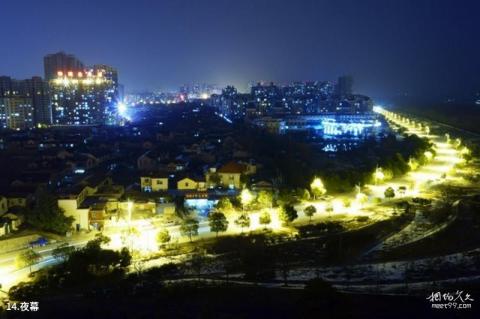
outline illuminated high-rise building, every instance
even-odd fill
[[[29,103],[19,102],[22,106],[23,104],[32,106],[32,121],[28,120],[27,123],[27,127],[29,127],[31,121],[34,125],[46,125],[51,124],[52,118],[49,95],[47,83],[40,77],[32,77],[31,79],[19,80],[13,79],[7,76],[2,76],[0,79],[0,98],[17,98],[20,102],[23,99],[29,99]]]
[[[49,81],[50,93],[52,102],[53,120],[54,124],[61,125],[85,125],[114,124],[117,119],[117,112],[116,108],[117,100],[115,86],[113,80],[106,77],[106,74],[101,71],[96,72],[90,71],[67,72],[65,75],[62,70],[57,72],[57,77]]]
[[[123,99],[122,94],[124,88],[120,86],[118,78],[118,73],[117,69],[111,66],[103,64],[95,64],[93,67],[93,72],[96,74],[101,74],[106,80],[109,85],[106,89],[107,102],[106,111],[107,115],[106,124],[117,124],[119,120],[117,106]]]
[[[258,111],[263,114],[269,112],[271,108],[275,106],[281,99],[282,95],[281,91],[278,86],[276,86],[273,82],[268,85],[266,85],[259,83],[256,85],[251,87],[251,95],[254,102],[256,106]]]
[[[76,73],[80,72],[84,70],[84,64],[73,55],[71,54],[67,54],[64,52],[56,52],[58,53],[49,54],[44,57],[44,68],[45,80],[49,81],[57,77],[58,72],[61,72],[67,76],[69,72]]]
[[[24,97],[18,96],[12,96],[10,97],[0,97],[0,127],[5,128],[19,130],[29,129],[34,127],[34,112],[31,98]]]
[[[62,52],[58,52],[44,57],[45,78],[48,80],[53,117],[53,123],[59,125],[82,125],[115,124],[118,119],[118,114],[116,106],[119,101],[119,94],[118,73],[116,69],[110,66],[102,64],[95,65],[91,68],[86,67],[82,62],[73,55]]]
[[[117,69],[111,66],[103,64],[94,64],[93,69],[94,73],[97,73],[101,72],[106,79],[112,81],[116,87],[117,85],[118,87],[118,73]]]
[[[24,80],[24,85],[26,91],[24,95],[32,99],[32,104],[34,111],[34,121],[35,125],[48,125],[52,123],[52,112],[50,102],[50,98],[49,94],[48,83],[40,77],[31,77],[33,78]]]

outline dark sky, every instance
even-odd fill
[[[271,80],[276,81],[333,79],[342,74],[352,74],[355,79],[355,90],[377,97],[389,96],[401,93],[440,97],[469,95],[480,89],[480,0],[270,0],[124,0],[0,0],[0,27],[1,31],[0,73],[20,78],[43,74],[42,58],[45,54],[62,50],[76,55],[87,64],[101,63],[110,64],[119,69],[121,82],[125,84],[127,91],[174,88],[183,83],[206,82],[222,85],[231,83],[245,89],[250,80]]]

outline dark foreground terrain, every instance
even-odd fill
[[[3,313],[6,318],[204,318],[478,318],[478,305],[476,300],[472,302],[472,309],[460,310],[431,309],[431,303],[423,296],[413,297],[340,294],[322,284],[311,284],[305,289],[277,289],[259,287],[217,286],[213,287],[202,283],[194,283],[167,287],[151,287],[139,289],[134,295],[107,290],[103,293],[92,295],[82,293],[40,300],[40,311],[35,313],[27,313],[13,312]],[[478,296],[478,289],[471,287],[467,290]]]

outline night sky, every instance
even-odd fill
[[[378,97],[388,97],[403,93],[439,98],[472,96],[480,87],[480,0],[352,0],[348,1],[298,0],[150,0],[115,1],[111,0],[0,0],[1,49],[0,54],[0,73],[18,78],[43,75],[42,56],[61,50],[74,54],[87,64],[104,63],[119,68],[120,80],[129,92],[147,89],[172,89],[184,83],[199,82],[215,83],[220,85],[233,84],[245,91],[248,81],[261,80],[285,82],[295,80],[333,80],[340,74],[352,74],[355,79],[355,91]]]

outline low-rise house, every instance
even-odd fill
[[[185,177],[177,181],[177,189],[180,190],[184,191],[193,190],[200,190],[198,191],[206,190],[206,183],[203,179],[194,177]]]
[[[107,215],[106,208],[106,203],[104,202],[98,202],[89,207],[89,222],[92,227],[97,230],[102,230],[104,226],[105,221],[109,219],[109,216]]]
[[[207,186],[210,187],[221,185],[225,187],[234,188],[241,188],[241,176],[246,170],[246,166],[243,164],[241,164],[231,161],[221,167],[217,170],[216,169],[212,169],[206,174]]]
[[[164,151],[156,149],[150,150],[142,154],[137,160],[137,168],[142,171],[153,171],[161,168],[161,163],[170,160],[169,153],[168,151]]]
[[[139,170],[155,170],[157,166],[157,162],[155,158],[152,155],[151,157],[150,151],[141,155],[137,160],[137,166]]]
[[[169,162],[165,165],[162,165],[162,168],[168,172],[173,173],[183,171],[188,167],[188,161],[182,160],[176,160],[174,161]]]
[[[74,218],[74,229],[77,231],[90,228],[89,213],[90,207],[86,206],[82,206],[82,204],[87,197],[95,194],[100,188],[108,186],[112,184],[111,178],[100,177],[92,176],[83,182],[68,189],[61,194],[60,194],[57,202],[59,207],[63,209],[66,216],[70,216]]]
[[[151,173],[141,177],[140,179],[141,189],[144,192],[152,192],[167,191],[168,189],[168,177],[167,175],[159,174],[155,174]]]
[[[142,199],[136,198],[138,199],[123,201],[119,202],[118,206],[120,210],[128,214],[129,214],[129,206],[134,218],[144,215],[145,216],[150,216],[156,214],[156,202],[152,199]]]
[[[7,214],[0,215],[0,237],[4,235],[6,235],[14,231],[18,230],[18,228],[22,223],[23,219],[18,215],[13,213],[5,213]]]
[[[5,195],[7,198],[8,206],[9,208],[14,207],[27,207],[33,200],[34,192],[36,191],[26,191],[16,190],[14,189],[13,191]]]
[[[66,163],[71,169],[79,169],[88,170],[98,165],[99,161],[96,157],[90,154],[86,153],[82,153],[74,156],[74,157],[67,160]]]
[[[197,182],[190,178],[186,177],[177,181],[177,189],[180,190],[196,190],[197,188]]]
[[[89,186],[83,187],[76,187],[71,189],[60,196],[57,201],[59,208],[63,209],[65,216],[69,216],[74,218],[73,226],[76,231],[79,231],[83,229],[89,229],[89,208],[81,208],[80,206],[84,199],[89,195],[94,194],[95,189]]]

